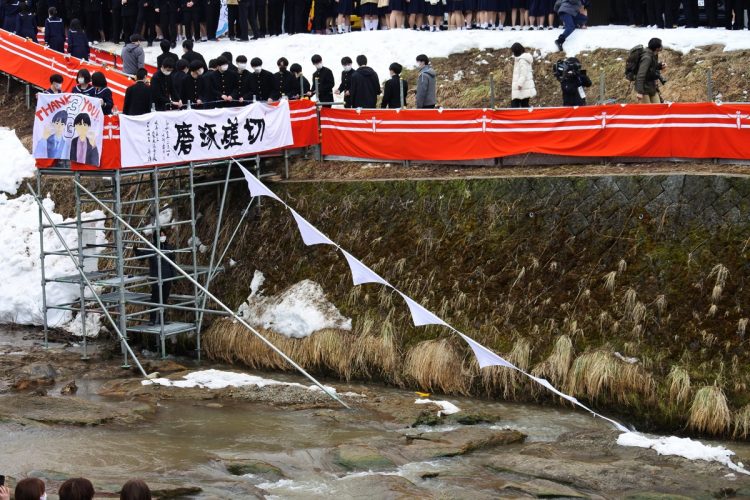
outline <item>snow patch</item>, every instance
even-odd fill
[[[459,70],[453,74],[453,81],[460,81],[463,79],[464,75],[464,74],[463,70]]]
[[[512,32],[512,36],[500,36],[494,31],[479,30],[428,32],[409,30],[380,30],[327,36],[308,34],[285,35],[260,39],[250,44],[225,40],[208,44],[196,44],[196,48],[207,60],[218,57],[222,52],[229,51],[235,56],[241,54],[260,57],[266,68],[275,71],[275,61],[283,56],[301,65],[304,72],[309,79],[315,70],[310,60],[312,53],[321,54],[325,65],[333,70],[338,84],[341,68],[339,62],[343,56],[354,57],[359,54],[367,54],[369,64],[377,73],[381,81],[389,80],[389,63],[397,62],[408,68],[415,68],[417,54],[426,53],[432,58],[443,57],[475,49],[507,49],[515,42],[534,48],[544,57],[557,51],[554,41],[558,32],[533,30]],[[750,49],[750,31],[734,31],[729,33],[723,29],[692,29],[670,30],[668,38],[662,29],[638,28],[611,25],[593,27],[583,30],[576,30],[565,43],[565,52],[568,57],[599,48],[628,50],[637,44],[645,44],[653,37],[663,38],[664,48],[686,53],[696,48],[715,44],[724,45],[726,51]],[[161,51],[158,46],[144,47],[147,63],[154,64]],[[119,54],[122,47],[107,43],[100,46]]]
[[[742,463],[735,464],[730,457],[736,454],[722,446],[715,446],[707,445],[689,438],[680,438],[675,436],[652,438],[636,432],[622,433],[618,438],[617,443],[622,446],[649,448],[655,450],[658,454],[679,456],[691,460],[700,460],[720,463],[737,472],[750,475],[750,471],[745,469]]]
[[[246,303],[242,304],[238,310],[238,315],[252,325],[277,332],[291,338],[304,338],[317,331],[328,328],[351,330],[352,326],[351,319],[344,317],[333,304],[328,301],[322,288],[319,284],[309,280],[304,280],[292,286],[277,296],[264,296],[261,287],[265,279],[262,273],[256,271],[250,286],[251,290]]]
[[[222,389],[229,387],[240,387],[253,386],[261,388],[269,386],[282,386],[295,387],[310,390],[321,390],[317,385],[307,386],[297,383],[283,382],[243,373],[224,371],[212,369],[189,373],[184,376],[182,380],[173,380],[165,378],[158,378],[150,380],[143,380],[141,385],[159,385],[168,387],[189,388]],[[337,393],[334,387],[324,386],[332,393]]]
[[[43,325],[40,250],[39,217],[38,207],[32,196],[27,194],[9,200],[7,195],[0,193],[0,275],[3,279],[3,285],[0,289],[0,323],[11,323],[33,325]],[[48,282],[46,286],[48,305],[71,302],[79,298],[80,290],[78,284]],[[66,255],[48,255],[45,259],[46,279],[78,274],[77,265]],[[44,247],[46,251],[64,251],[64,247],[51,227],[43,231]],[[69,311],[48,310],[48,325],[62,327],[73,317]],[[74,251],[79,246],[75,227],[58,229],[69,248]],[[103,231],[85,230],[83,245],[107,243]],[[55,204],[50,198],[45,198],[43,205],[56,224],[72,220],[54,212]],[[97,270],[97,257],[84,258],[84,270],[88,272]],[[105,217],[102,211],[81,214],[83,221]],[[88,227],[103,228],[104,222],[100,220],[83,224]],[[96,249],[87,249],[86,254],[95,254]]]
[[[15,131],[4,127],[0,127],[0,149],[3,153],[3,160],[0,164],[0,191],[15,195],[23,179],[31,177],[35,174],[35,161],[33,157],[20,141],[16,135]]]
[[[97,337],[101,330],[101,321],[103,315],[96,313],[87,313],[86,316],[85,325],[82,325],[81,314],[77,314],[74,319],[64,326],[64,330],[75,336],[83,337],[84,334],[82,326],[85,326],[85,336],[90,338],[93,337]]]
[[[437,416],[449,415],[457,413],[461,411],[456,405],[447,401],[438,400],[422,399],[416,399],[414,404],[434,404],[442,408],[438,412]]]

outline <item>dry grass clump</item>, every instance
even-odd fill
[[[518,389],[522,387],[528,387],[528,379],[517,371],[506,367],[494,366],[481,369],[482,381],[488,395],[495,394],[501,394],[506,399],[514,400]],[[529,341],[520,337],[514,344],[509,354],[503,358],[522,370],[526,371],[530,368],[531,346]]]
[[[673,365],[667,377],[667,382],[669,385],[669,397],[671,403],[679,407],[685,404],[690,396],[691,390],[691,382],[689,374],[686,369],[677,365]]]
[[[228,363],[239,362],[253,369],[270,369],[287,370],[292,368],[285,360],[245,327],[240,323],[227,318],[223,318],[214,322],[203,335],[203,347],[208,358],[212,360],[223,361]],[[284,352],[288,354],[292,353],[294,348],[294,340],[273,332],[256,329],[272,343]]]
[[[463,366],[463,357],[449,339],[442,339],[428,340],[418,343],[410,349],[406,356],[404,364],[404,375],[417,384],[419,388],[431,391],[437,390],[446,393],[469,395],[471,380]]]
[[[543,361],[535,366],[531,373],[536,376],[547,379],[551,384],[557,387],[562,387],[565,383],[567,379],[573,357],[573,346],[570,337],[566,335],[561,335],[556,341],[552,351],[548,357]]]
[[[306,369],[331,372],[347,380],[351,379],[351,359],[353,354],[352,347],[352,333],[344,330],[328,328],[315,332],[309,336],[301,339],[289,339],[293,347],[290,357]]]
[[[584,396],[592,400],[602,397],[628,405],[632,404],[639,399],[649,402],[653,400],[655,384],[651,374],[646,373],[642,365],[635,363],[627,363],[614,356],[610,351],[602,350],[597,350],[580,355],[574,362],[568,378],[568,393],[578,396]]]
[[[401,359],[393,325],[388,317],[380,325],[380,331],[376,332],[376,324],[372,317],[366,316],[362,321],[358,322],[355,331],[357,335],[351,350],[351,362],[352,370],[356,376],[370,379],[377,378],[393,382],[400,382],[400,363]]]
[[[739,410],[734,415],[733,421],[734,430],[732,435],[733,439],[747,439],[750,435],[750,403]]]
[[[732,416],[727,404],[726,396],[721,388],[715,385],[703,387],[696,392],[689,413],[689,417],[687,427],[697,432],[705,433],[715,435],[720,435],[728,432],[732,423]]]

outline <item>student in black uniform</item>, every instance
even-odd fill
[[[217,32],[220,13],[221,5],[221,0],[205,0],[204,7],[204,14],[206,21],[206,36],[209,41],[215,41],[217,38]]]
[[[289,63],[285,57],[278,58],[277,65],[279,71],[273,75],[274,86],[273,99],[279,99],[283,97],[290,97],[295,91],[295,78],[288,69]],[[295,92],[298,92],[299,87],[297,87]]]
[[[382,100],[381,103],[381,108],[400,108],[405,107],[405,103],[408,87],[406,80],[403,80],[399,77],[403,68],[399,63],[394,62],[389,67],[391,78],[385,82]],[[404,106],[402,106],[402,95],[404,100]],[[401,86],[403,90],[398,87]]]
[[[20,7],[20,12],[17,19],[15,33],[19,36],[29,39],[38,44],[37,34],[36,17],[26,2],[21,2]]]
[[[93,73],[91,78],[93,89],[92,96],[102,100],[102,110],[104,115],[108,115],[112,114],[114,107],[113,96],[111,90],[107,85],[107,81],[105,75],[101,72],[98,71]]]
[[[150,89],[145,80],[148,74],[146,68],[139,68],[136,72],[135,76],[136,80],[135,84],[130,86],[126,90],[124,101],[123,113],[127,115],[141,115],[151,112],[152,102]]]
[[[2,12],[4,16],[2,25],[2,29],[13,33],[16,28],[17,20],[20,10],[20,0],[3,0],[1,4],[2,8]]]
[[[118,45],[123,39],[127,42],[129,35],[122,37],[122,4],[121,0],[110,0],[111,26],[110,41],[116,45]]]
[[[170,41],[171,48],[175,49],[178,32],[177,28],[178,24],[180,4],[180,0],[156,0],[155,11],[158,17],[163,39]]]
[[[160,41],[160,46],[162,53],[157,56],[157,67],[160,67],[164,59],[168,57],[176,61],[180,59],[176,54],[170,51],[171,43],[169,39],[164,39]]]
[[[335,92],[336,95],[343,95],[345,108],[351,108],[351,98],[350,94],[351,78],[353,72],[352,67],[352,61],[350,57],[346,56],[341,59],[341,63],[343,68],[341,76],[341,81],[339,86]]]
[[[183,103],[191,102],[191,108],[204,109],[208,107],[205,103],[210,100],[207,82],[202,64],[198,61],[194,61],[190,63],[189,69],[190,71],[188,77],[183,80],[180,94],[180,98]]]
[[[251,73],[247,69],[247,57],[243,55],[239,55],[236,59],[238,80],[237,85],[237,91],[238,101],[243,104],[247,101],[246,97],[249,93]]]
[[[367,64],[367,59],[365,55],[359,55],[356,59],[358,65],[358,69],[354,73],[351,78],[350,92],[352,99],[352,107],[369,109],[376,108],[377,101],[377,97],[381,92],[379,79],[376,73]]]
[[[155,0],[139,0],[138,5],[137,17],[135,27],[135,32],[143,36],[147,42],[149,47],[152,46],[156,36],[156,23]]]
[[[55,73],[50,76],[49,81],[51,86],[42,93],[49,94],[57,94],[62,92],[63,76],[57,73]]]
[[[152,102],[156,111],[162,111],[180,108],[182,104],[174,89],[172,79],[172,73],[174,69],[175,62],[171,59],[165,59],[159,69],[153,76],[151,80],[151,90]]]
[[[216,107],[229,107],[233,105],[237,98],[237,92],[238,76],[236,72],[230,70],[228,62],[225,57],[221,56],[217,58],[218,70],[212,73],[209,82],[210,96],[212,101],[217,101]]]
[[[94,90],[91,84],[91,75],[87,69],[83,68],[77,72],[76,80],[77,84],[72,91],[72,93],[81,94],[91,96]]]
[[[68,44],[67,46],[68,52],[71,56],[88,61],[90,53],[88,37],[81,27],[80,21],[76,19],[71,20],[68,32]]]
[[[141,249],[134,246],[133,249],[134,254],[139,257],[147,258],[149,262],[149,276],[153,278],[158,278],[160,273],[163,281],[161,285],[161,291],[158,283],[151,284],[151,302],[157,305],[167,303],[171,290],[172,281],[169,280],[175,276],[175,272],[172,266],[162,257],[149,248]],[[167,241],[167,234],[164,229],[160,229],[160,234],[159,241],[154,240],[153,244],[170,260],[174,262],[175,258],[174,247]],[[153,310],[149,316],[149,325],[153,326],[160,321],[159,310]],[[162,314],[163,321],[167,324],[166,315],[166,310]]]
[[[137,18],[139,0],[122,0],[121,13],[122,26],[124,37],[127,41],[131,35],[135,34],[135,26]]]
[[[262,69],[262,59],[255,57],[250,62],[252,69],[252,73],[250,79],[250,91],[249,100],[262,101],[266,101],[279,98],[274,88],[274,81],[273,74],[266,70]]]
[[[291,92],[290,99],[298,99],[310,96],[311,90],[310,84],[306,77],[303,75],[301,65],[297,63],[293,63],[290,68],[290,73],[294,76],[293,91]]]
[[[329,68],[323,66],[322,57],[317,54],[312,56],[311,60],[316,69],[313,75],[313,82],[312,95],[317,95],[318,102],[325,103],[333,103],[333,90],[335,83],[333,73]],[[330,105],[326,105],[326,107],[330,107]]]
[[[199,53],[193,50],[194,44],[193,40],[186,40],[182,42],[183,53],[182,58],[190,62],[195,60],[199,60],[203,64],[204,70],[208,68],[207,67],[204,57]]]
[[[182,19],[186,41],[193,41],[196,39],[200,39],[200,8],[198,4],[198,0],[181,0],[181,4],[180,7],[182,15]]]
[[[50,7],[48,11],[48,17],[45,22],[45,29],[44,33],[45,37],[45,44],[53,50],[63,53],[66,39],[65,34],[65,27],[62,19],[57,16],[57,9],[54,7]]]

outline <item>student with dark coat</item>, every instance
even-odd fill
[[[289,62],[285,57],[281,57],[277,62],[278,72],[273,75],[274,86],[273,97],[275,99],[280,99],[282,96],[289,97],[295,92],[295,76],[288,70]]]
[[[237,75],[238,79],[237,84],[237,95],[239,103],[243,103],[247,100],[245,96],[249,94],[250,90],[250,80],[252,75],[250,71],[247,70],[247,57],[243,55],[239,55],[236,59],[237,67]]]
[[[208,85],[204,73],[203,67],[199,61],[194,61],[190,63],[188,77],[182,81],[182,86],[180,90],[180,100],[186,104],[190,102],[192,108],[205,109],[204,103],[210,101]]]
[[[29,8],[28,4],[22,1],[20,7],[20,12],[17,19],[15,33],[19,36],[29,39],[38,44],[37,34],[36,16]]]
[[[181,91],[183,81],[188,77],[188,69],[189,63],[184,59],[178,59],[175,64],[175,70],[172,74],[173,87],[175,90],[176,96],[178,99]]]
[[[195,60],[199,60],[202,64],[205,70],[208,68],[205,59],[200,53],[193,51],[194,43],[192,40],[186,40],[182,42],[183,53],[182,58],[187,60],[189,63]]]
[[[300,99],[304,97],[309,97],[311,93],[311,88],[310,83],[302,73],[301,64],[295,63],[291,65],[290,70],[294,78],[292,89],[293,89],[289,97],[291,99]]]
[[[4,16],[3,20],[2,29],[13,33],[16,30],[17,20],[20,10],[20,0],[2,0],[2,11]]]
[[[233,102],[238,98],[237,93],[238,76],[236,72],[230,70],[228,62],[225,57],[221,56],[217,58],[218,70],[212,74],[208,82],[210,93],[210,97],[211,101],[217,101],[216,107],[227,107],[232,106]]]
[[[312,94],[318,96],[318,102],[325,103],[329,103],[333,102],[333,90],[335,83],[333,73],[329,68],[323,66],[322,57],[317,54],[312,56],[311,60],[316,69],[316,70],[313,74],[313,83]],[[326,107],[330,107],[330,105],[326,105]]]
[[[68,52],[71,56],[88,61],[90,53],[88,37],[81,27],[80,21],[77,19],[72,19],[68,32]]]
[[[199,4],[198,0],[181,0],[180,9],[182,16],[182,20],[184,27],[184,32],[186,40],[192,41],[200,38],[200,13],[201,7]]]
[[[376,108],[377,100],[377,96],[381,93],[379,80],[377,75],[373,69],[367,66],[367,58],[363,55],[358,55],[356,60],[359,67],[354,73],[351,78],[351,86],[350,91],[353,108]]]
[[[273,74],[266,70],[262,69],[262,60],[256,57],[251,60],[252,73],[250,77],[249,88],[249,93],[245,100],[254,101],[267,101],[270,99],[279,99],[275,94]]]
[[[91,84],[91,75],[87,69],[83,68],[78,71],[76,79],[77,83],[72,92],[73,93],[86,95],[91,96],[94,90]]]
[[[131,35],[135,34],[135,24],[137,19],[138,7],[138,0],[121,0],[122,3],[121,8],[121,12],[122,28],[125,40],[128,40]]]
[[[160,41],[160,46],[162,53],[157,56],[157,67],[161,67],[161,64],[165,58],[169,57],[176,61],[180,59],[176,54],[170,51],[171,43],[169,39],[164,39]]]
[[[151,112],[152,103],[151,98],[151,91],[145,80],[148,74],[146,68],[139,68],[135,75],[136,83],[126,89],[124,101],[123,113],[127,115],[141,115]]]
[[[129,35],[130,34],[123,36],[122,29],[122,4],[121,0],[110,0],[111,26],[110,41],[116,45],[118,45],[123,40],[127,42]]]
[[[233,62],[234,59],[230,51],[226,51],[220,55],[224,57],[228,63],[229,69],[230,71],[237,72],[237,66],[234,65]]]
[[[44,33],[45,37],[45,44],[53,50],[64,53],[65,38],[65,27],[62,19],[57,16],[57,9],[54,7],[50,7],[48,13],[49,15],[45,22],[45,29]]]
[[[384,85],[383,97],[381,103],[381,108],[402,108],[402,95],[405,102],[408,88],[408,84],[405,80],[401,80],[400,75],[403,68],[400,64],[393,62],[389,68],[391,77]],[[403,88],[403,92],[400,90],[399,85]]]
[[[175,276],[175,271],[170,263],[150,248],[142,248],[133,247],[134,254],[139,257],[148,258],[149,264],[149,277],[156,278],[160,276],[163,281],[161,285],[161,291],[158,283],[151,284],[151,302],[158,305],[167,303],[171,290],[172,281],[168,281]],[[174,248],[167,240],[166,232],[161,229],[159,240],[154,239],[153,245],[158,248],[168,259],[174,262],[175,258]],[[159,314],[156,309],[149,314],[149,324],[153,325],[159,322]],[[166,312],[163,313],[164,322],[166,323]]]
[[[93,87],[92,97],[98,98],[102,100],[102,110],[104,115],[111,115],[114,107],[112,91],[107,87],[107,81],[105,75],[101,72],[98,71],[93,73],[91,79]]]
[[[348,56],[342,57],[341,63],[343,67],[340,84],[335,93],[337,95],[344,94],[344,102],[345,108],[351,108],[351,99],[350,92],[352,69],[352,60]]]
[[[221,6],[221,0],[205,0],[204,9],[204,14],[206,22],[206,31],[207,39],[214,42],[217,38],[217,32]]]
[[[57,94],[62,92],[63,79],[62,75],[58,74],[59,73],[54,73],[49,77],[50,87],[42,93],[49,94]]]
[[[134,31],[139,34],[143,33],[149,47],[152,46],[153,42],[156,37],[156,31],[157,15],[155,11],[155,0],[139,0],[138,3],[137,14]]]
[[[177,30],[179,16],[180,0],[156,0],[155,11],[158,17],[163,39],[171,42],[171,48],[175,48],[178,34],[178,28]]]
[[[170,59],[166,59],[162,64],[158,71],[154,74],[151,80],[151,90],[152,102],[156,111],[162,111],[181,108],[181,104],[173,86],[173,82],[171,76],[174,69],[175,62]]]
[[[102,4],[103,0],[83,0],[83,8],[85,32],[89,40],[93,41],[95,44],[101,41],[101,36],[100,32],[102,27],[101,25],[102,15]]]

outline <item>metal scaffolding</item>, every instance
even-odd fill
[[[251,198],[226,248],[218,249],[230,183],[246,181],[233,159],[159,167],[103,171],[73,171],[63,166],[37,170],[35,197],[39,206],[40,246],[45,346],[48,342],[49,310],[60,310],[79,315],[82,337],[82,359],[88,359],[86,319],[89,314],[102,314],[111,321],[108,327],[114,330],[121,342],[124,368],[129,366],[130,349],[127,341],[134,334],[157,337],[162,358],[166,356],[166,339],[182,334],[194,334],[196,338],[196,354],[199,361],[201,354],[201,333],[204,314],[229,315],[225,310],[207,308],[207,290],[215,276],[221,272],[228,249],[255,200]],[[52,177],[72,177],[75,194],[75,217],[58,222],[48,214],[42,203],[45,181]],[[207,244],[208,262],[200,265],[199,242],[196,227],[196,192],[215,187],[220,203],[212,241]],[[76,261],[77,274],[51,277],[44,266],[49,256],[66,256]],[[70,302],[56,303],[48,288],[51,282],[78,286],[78,298]],[[174,247],[167,252],[179,268],[169,273],[158,236],[163,228],[171,233],[170,240]],[[45,248],[43,232],[51,228],[63,244],[64,250]],[[64,232],[76,231],[77,245],[70,249],[64,242]],[[163,293],[165,284],[178,289],[165,302]],[[143,247],[143,235],[147,236],[160,253]],[[97,231],[104,231],[106,242],[96,241]],[[255,173],[259,172],[260,158],[255,156]],[[157,316],[152,323],[148,316]]]

